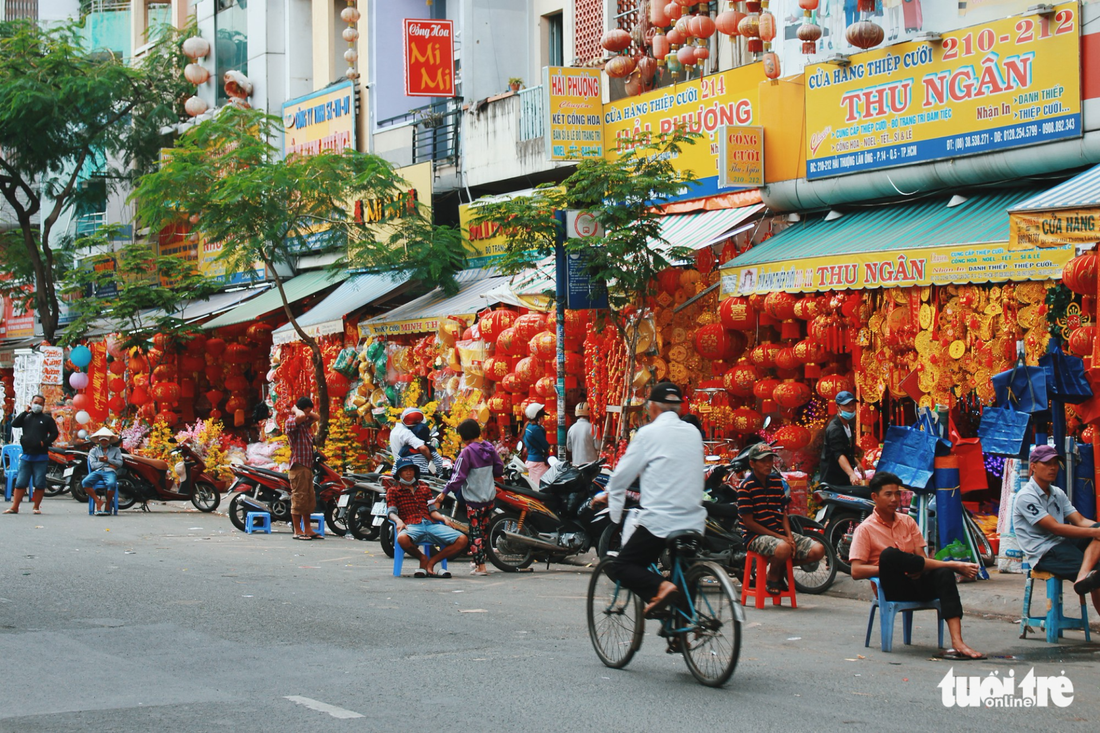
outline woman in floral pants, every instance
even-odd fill
[[[474,419],[466,419],[457,426],[457,433],[465,445],[456,460],[451,479],[436,500],[437,507],[452,490],[460,494],[467,506],[467,514],[470,524],[470,545],[474,566],[471,574],[477,576],[489,575],[485,566],[485,538],[488,523],[491,517],[496,494],[495,478],[503,477],[503,463],[493,445],[481,439],[481,427]]]

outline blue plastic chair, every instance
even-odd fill
[[[398,533],[395,524],[392,520],[388,520],[394,528],[394,558],[393,577],[400,577],[402,569],[405,552],[397,540]],[[426,543],[421,545],[421,552],[427,557],[431,557],[433,545]],[[447,571],[447,559],[442,560],[442,568]]]
[[[1083,630],[1085,641],[1090,642],[1090,632],[1087,606],[1084,596],[1079,596],[1081,615],[1077,618],[1064,616],[1062,585],[1062,579],[1048,572],[1027,568],[1027,575],[1021,620],[1021,639],[1026,639],[1032,623],[1045,631],[1047,643],[1057,643],[1059,638],[1063,637],[1063,631],[1067,629]],[[1031,602],[1035,580],[1046,581],[1047,610],[1044,616],[1031,616]]]
[[[935,610],[937,614],[938,634],[938,646],[943,649],[943,633],[944,625],[941,606],[939,599],[923,602],[886,601],[878,576],[870,578],[874,594],[872,599],[865,642],[865,647],[869,647],[875,616],[876,609],[881,609],[881,648],[883,652],[891,653],[892,647],[895,617],[900,611],[903,615],[903,640],[905,645],[911,645],[913,611],[921,610]]]
[[[88,492],[88,511],[89,515],[94,515],[95,509],[95,501],[93,497],[95,490],[101,486],[106,487],[103,483],[97,481],[97,484],[92,486]],[[117,485],[113,494],[112,507],[112,515],[118,516],[118,492]],[[92,472],[89,458],[88,465],[89,474]]]
[[[17,476],[20,459],[22,454],[21,448],[18,444],[13,443],[4,446],[0,455],[0,467],[2,467],[5,481],[5,501],[11,501],[13,490],[15,480]]]

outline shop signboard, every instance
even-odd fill
[[[1010,212],[1010,244],[1015,247],[1055,247],[1068,244],[1092,246],[1100,240],[1100,209],[1094,208],[1014,212]]]
[[[474,223],[477,208],[476,204],[460,204],[459,209],[460,226],[467,251],[467,267],[482,267],[501,257],[507,252],[508,240],[501,225],[495,222]]]
[[[0,338],[28,338],[34,336],[35,320],[35,313],[33,309],[27,309],[24,313],[19,306],[10,296],[1,296],[0,304]]]
[[[549,160],[575,160],[604,157],[601,75],[600,69],[556,67],[544,67],[543,75],[545,127],[544,136]]]
[[[53,385],[60,386],[63,382],[64,352],[61,347],[47,346],[43,346],[38,349],[42,356],[42,362],[41,385]]]
[[[261,262],[257,262],[249,269],[241,271],[230,272],[225,261],[221,257],[223,246],[221,242],[212,242],[200,240],[198,247],[198,272],[208,279],[222,282],[227,285],[242,285],[264,280],[266,271],[264,266]]]
[[[723,126],[720,131],[719,162],[719,185],[723,188],[757,188],[764,185],[764,128],[760,126]]]
[[[615,159],[637,144],[637,140],[646,133],[653,135],[671,131],[678,126],[703,134],[694,144],[685,144],[680,153],[673,156],[673,163],[678,170],[692,172],[698,178],[676,200],[694,199],[735,190],[721,185],[719,171],[722,126],[750,126],[758,121],[759,85],[766,80],[761,63],[756,63],[624,99],[604,105],[604,136],[607,159]]]
[[[608,309],[608,292],[604,283],[593,280],[589,272],[589,266],[591,259],[591,250],[565,249],[559,246],[557,276],[563,286],[558,288],[558,298],[564,297],[565,308],[572,310]],[[565,212],[565,239],[585,239],[591,237],[604,235],[603,227],[592,215],[585,211],[570,210]]]
[[[355,89],[353,81],[346,81],[310,94],[285,102],[282,107],[282,116],[285,129],[284,142],[284,155],[296,154],[313,155],[323,152],[341,152],[346,149],[356,149]]]
[[[722,269],[721,289],[723,297],[781,291],[801,293],[900,287],[1016,281],[1040,281],[1060,278],[1063,267],[1075,255],[1073,246],[1038,249],[1015,250],[1005,243],[967,246],[960,245],[816,257]]]
[[[454,59],[454,35],[453,22],[449,20],[404,19],[404,75],[406,96],[439,97],[456,97]]]
[[[430,221],[434,178],[433,165],[431,161],[396,169],[396,173],[402,178],[404,183],[402,192],[389,200],[356,200],[352,207],[352,215],[355,221],[365,227],[370,227],[373,237],[378,241],[387,241],[394,232],[392,226],[386,224],[386,220],[397,218],[416,209]]]
[[[981,25],[944,33],[938,41],[907,42],[851,56],[848,64],[822,63],[807,66],[805,73],[807,178],[814,179],[1014,148],[1082,135],[1078,4],[1064,2],[1048,13],[1004,18]]]

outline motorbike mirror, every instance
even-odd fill
[[[761,429],[765,430],[769,427],[772,421],[772,419],[770,415],[765,417],[763,424],[763,428]]]
[[[518,453],[523,450],[523,445],[522,441],[518,441],[516,445],[516,452]]]

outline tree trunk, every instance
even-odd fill
[[[31,214],[27,211],[19,213],[18,218],[26,250],[34,271],[35,285],[34,301],[36,310],[43,328],[44,339],[53,344],[58,321],[56,292],[54,286],[51,269],[43,259],[42,253],[35,239],[34,227],[30,219]]]
[[[636,348],[639,336],[640,316],[636,316],[629,328],[630,333],[627,343],[627,365],[621,403],[623,410],[620,414],[619,435],[619,441],[625,440],[627,432],[626,407],[632,400],[634,390],[633,386],[636,364]]]
[[[311,352],[311,358],[318,394],[318,402],[317,409],[319,417],[316,434],[314,438],[314,445],[320,447],[324,445],[327,439],[330,415],[328,390],[325,378],[325,371],[322,351],[316,339],[308,335],[299,324],[291,309],[284,290],[282,280],[276,271],[272,262],[265,256],[264,261],[268,270],[272,273],[282,301],[284,312],[299,337],[309,348]]]

